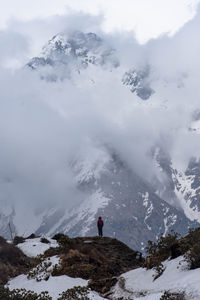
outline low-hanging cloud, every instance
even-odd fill
[[[200,14],[183,28],[177,35],[171,38],[165,36],[141,46],[128,34],[120,34],[104,35],[98,27],[99,19],[82,15],[72,15],[63,26],[64,16],[44,21],[38,20],[27,23],[26,30],[19,22],[11,34],[10,29],[1,33],[0,35],[7,45],[13,36],[17,41],[12,51],[8,52],[1,48],[0,52],[7,61],[12,60],[13,52],[22,63],[30,52],[31,40],[27,36],[33,25],[44,26],[41,36],[42,42],[44,32],[48,31],[47,37],[52,31],[70,31],[77,30],[92,31],[97,30],[115,49],[121,65],[112,71],[93,66],[85,70],[76,78],[76,82],[67,79],[54,82],[41,80],[39,74],[26,67],[20,68],[13,73],[2,62],[0,72],[1,107],[0,114],[0,139],[1,143],[0,158],[0,203],[7,201],[13,205],[38,208],[44,207],[56,202],[71,208],[75,201],[81,201],[84,196],[77,190],[74,174],[69,164],[77,157],[83,159],[91,151],[101,147],[106,151],[107,146],[115,150],[128,165],[142,176],[150,178],[154,172],[152,162],[149,158],[149,153],[153,146],[161,141],[169,153],[174,157],[181,157],[184,167],[192,155],[198,155],[199,141],[197,135],[188,131],[193,113],[199,106],[199,57],[200,44],[197,40],[200,18]],[[151,84],[155,91],[150,100],[144,102],[140,99],[121,83],[123,72],[133,67],[139,68],[147,64],[151,67],[152,72]],[[52,29],[46,30],[51,23]],[[94,84],[90,79],[95,79]]]

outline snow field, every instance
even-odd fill
[[[44,291],[48,291],[53,300],[57,300],[59,296],[63,292],[76,286],[81,286],[83,287],[88,285],[88,281],[80,278],[72,278],[68,276],[64,275],[60,276],[51,276],[51,272],[55,265],[59,265],[60,259],[57,255],[49,258],[44,259],[39,266],[39,271],[31,278],[27,275],[20,275],[10,280],[7,285],[10,290],[24,288],[22,289],[30,290],[38,294]],[[41,243],[39,238],[35,238],[33,239],[28,239],[23,243],[18,244],[18,246],[27,256],[34,257],[38,255],[42,254],[51,247],[58,247],[57,241],[47,238],[50,242],[49,244]],[[94,300],[104,300],[104,298],[100,297],[96,292],[90,291],[88,295],[89,299]],[[50,266],[48,266],[45,271],[43,267],[46,262]],[[38,268],[37,267],[31,270],[34,274],[34,270]],[[48,281],[46,279],[48,275]]]
[[[188,270],[186,262],[183,259],[183,255],[173,260],[168,260],[163,263],[165,269],[163,273],[159,278],[154,281],[155,269],[147,270],[144,268],[139,268],[128,272],[122,275],[121,276],[125,283],[124,292],[120,286],[118,282],[114,289],[114,296],[119,298],[128,294],[131,299],[144,300],[160,300],[161,295],[163,294],[166,289],[172,292],[179,292],[184,291],[190,300],[200,300],[200,268],[195,270]]]

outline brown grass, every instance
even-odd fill
[[[31,265],[31,259],[30,259],[24,255],[22,251],[12,244],[8,244],[1,236],[0,239],[0,284],[5,284],[8,280],[10,278],[18,275],[25,272]]]

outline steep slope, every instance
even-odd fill
[[[118,67],[120,69],[120,60],[117,56],[116,50],[100,37],[94,33],[84,33],[80,31],[75,31],[70,34],[62,33],[55,35],[43,48],[43,50],[40,56],[32,58],[27,65],[29,67],[36,71],[38,71],[42,79],[45,79],[51,81],[63,80],[67,78],[76,82],[76,78],[77,74],[81,74],[86,69],[91,66],[95,66],[106,70],[115,72]],[[140,99],[145,100],[149,99],[154,92],[154,91],[150,86],[150,76],[151,70],[149,66],[145,66],[141,69],[137,69],[133,68],[124,73],[124,69],[120,70],[121,73],[121,84],[128,87],[132,93],[135,93]],[[90,78],[89,76],[88,81],[95,82],[95,78]]]
[[[154,91],[150,86],[150,81],[149,77],[150,73],[150,68],[151,67],[147,66],[142,70],[131,69],[123,75],[122,82],[124,85],[129,87],[132,93],[134,93],[135,92],[137,96],[141,98],[143,100],[148,100],[150,97],[154,92]]]
[[[114,54],[114,49],[108,45],[98,36],[94,33],[85,33],[78,31],[68,34],[64,34],[66,33],[59,34],[53,37],[44,47],[40,57],[36,57],[32,58],[28,65],[30,67],[35,70],[40,71],[42,78],[53,81],[66,78],[71,78],[74,72],[78,72],[79,73],[90,65],[92,65],[110,68],[116,68],[119,64],[117,59]]]
[[[194,183],[193,167],[189,168],[184,178],[172,163],[169,154],[158,152],[154,157],[161,172],[153,183],[148,183],[138,175],[133,166],[130,168],[119,155],[116,155],[114,150],[110,151],[106,149],[97,151],[97,157],[75,157],[69,168],[73,171],[77,188],[80,193],[80,201],[75,201],[66,193],[66,202],[72,202],[73,208],[69,209],[59,203],[52,203],[48,207],[44,206],[34,210],[25,205],[18,207],[15,203],[10,207],[0,208],[0,229],[3,235],[10,238],[10,226],[13,234],[28,235],[34,232],[41,234],[46,233],[50,235],[59,232],[63,232],[71,236],[91,234],[96,236],[96,219],[101,214],[105,222],[104,234],[109,236],[116,237],[125,242],[130,246],[139,250],[144,250],[145,243],[150,239],[155,240],[162,234],[166,235],[172,228],[182,234],[187,232],[188,227],[196,226],[199,219],[199,194],[198,164],[195,173],[196,178]],[[42,79],[49,80],[51,85],[52,81],[69,80],[76,86],[76,78],[83,73],[90,68],[105,70],[111,75],[117,71],[120,79],[118,83],[122,89],[132,97],[131,91],[144,100],[150,99],[154,92],[151,86],[151,70],[148,66],[141,70],[132,68],[124,74],[124,69],[120,69],[120,62],[113,47],[94,33],[84,33],[79,31],[69,34],[63,33],[55,36],[47,43],[39,57],[35,57],[27,65],[29,71],[37,72]],[[94,85],[95,79],[86,76],[85,81],[90,80]],[[26,222],[21,222],[21,216],[26,216]],[[154,102],[155,107],[159,109],[161,104]],[[148,109],[148,101],[141,103]],[[165,174],[165,181],[161,180]],[[130,93],[126,90],[128,86]],[[135,106],[137,101],[133,101]],[[97,74],[93,71],[92,75]],[[187,192],[185,187],[187,184]]]
[[[155,159],[158,165],[157,166],[160,171],[160,178],[164,178],[164,180],[159,182],[159,178],[155,179],[154,185],[158,195],[172,205],[181,209],[190,220],[200,222],[200,164],[199,160],[195,158],[191,158],[188,165],[185,169],[180,169],[180,166],[177,166],[175,161],[172,161],[169,155],[161,148],[157,148],[155,152]]]
[[[144,251],[144,246],[149,239],[154,240],[161,235],[166,235],[173,229],[182,234],[186,234],[189,227],[196,227],[197,223],[189,221],[182,212],[173,207],[158,197],[148,183],[129,169],[127,165],[121,161],[117,155],[112,154],[109,159],[104,163],[96,174],[92,168],[84,170],[80,169],[77,175],[79,188],[89,196],[79,206],[62,214],[56,222],[52,225],[52,221],[57,214],[45,219],[42,225],[37,231],[38,234],[44,233],[51,234],[58,232],[63,232],[71,236],[82,235],[97,235],[96,224],[96,220],[100,214],[105,222],[104,232],[106,236],[116,237],[135,249]]]

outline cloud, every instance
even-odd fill
[[[132,32],[136,37],[140,43],[144,43],[150,39],[159,37],[161,34],[166,33],[173,36],[183,25],[194,17],[199,1],[200,0],[165,0],[161,1],[157,0],[118,0],[117,2],[114,0],[83,0],[57,0],[56,2],[53,0],[21,0],[15,1],[11,0],[3,1],[2,2],[0,13],[0,28],[6,28],[13,19],[22,22],[30,22],[36,19],[43,19],[66,16],[69,18],[73,10],[76,14],[82,13],[93,16],[97,16],[102,15],[101,24],[101,29],[107,33],[120,32]]]
[[[69,0],[65,2],[75,10],[85,12],[98,15],[100,11],[104,16],[102,27],[105,32],[125,31],[134,32],[139,42],[144,43],[150,39],[159,37],[161,34],[165,33],[172,35],[178,31],[184,24],[194,17],[199,1],[197,0],[190,1],[186,0],[175,0],[177,1],[169,0],[164,1],[154,0],[149,1],[147,0],[117,0],[119,1],[112,0],[108,1],[104,0],[87,0],[83,2],[77,0],[71,1]]]
[[[1,143],[0,160],[0,202],[7,200],[12,204],[17,204],[21,207],[33,206],[34,209],[49,206],[55,202],[68,208],[83,199],[84,195],[77,190],[75,177],[70,165],[75,158],[79,157],[83,160],[90,153],[98,153],[99,148],[106,153],[108,147],[114,149],[131,168],[145,178],[149,179],[153,173],[153,164],[149,157],[149,152],[154,145],[161,142],[174,159],[179,155],[183,164],[186,165],[191,155],[198,154],[199,144],[197,135],[189,133],[187,129],[191,121],[191,116],[195,109],[199,108],[199,55],[200,45],[197,38],[199,25],[199,12],[195,19],[189,23],[177,34],[173,37],[164,36],[141,46],[133,39],[131,34],[104,34],[99,29],[101,17],[89,17],[82,14],[49,18],[45,20],[37,20],[26,22],[13,21],[10,27],[0,33],[3,43],[0,51],[2,55],[0,74],[0,88],[1,92],[0,105],[0,139]],[[62,81],[52,82],[41,80],[39,74],[25,67],[14,71],[9,69],[3,62],[12,61],[13,57],[23,63],[33,50],[39,47],[45,39],[53,34],[64,30],[70,32],[77,29],[81,29],[85,31],[98,31],[106,41],[116,48],[116,53],[120,61],[120,66],[113,70],[94,66],[84,70],[79,74],[75,72],[72,80],[66,79]],[[126,87],[122,86],[121,81],[123,73],[133,67],[140,68],[147,64],[151,66],[151,84],[155,91],[150,100],[143,102]],[[12,45],[6,52],[6,45]]]
[[[24,62],[25,62],[26,56],[27,51],[28,53],[29,45],[27,39],[22,35],[19,33],[11,31],[7,30],[9,31],[3,32],[5,31],[0,31],[0,65],[4,66],[5,67],[10,67],[10,65],[17,67],[17,65],[20,60]]]

